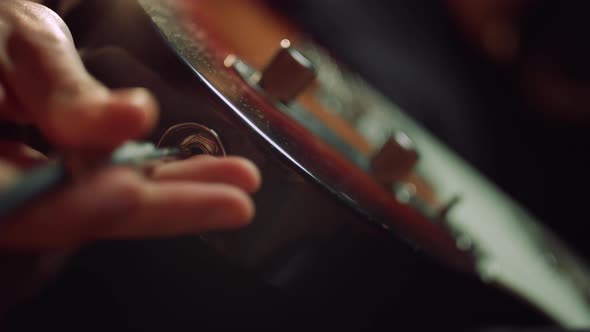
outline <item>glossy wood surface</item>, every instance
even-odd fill
[[[231,70],[222,66],[223,61],[228,54],[246,54],[246,58],[258,66],[263,66],[264,61],[270,58],[284,34],[296,41],[300,38],[295,29],[266,10],[259,1],[240,5],[229,0],[217,1],[200,0],[198,1],[172,1],[177,8],[178,17],[192,27],[195,37],[211,54],[214,70],[208,73],[203,69],[203,74],[218,89],[232,101],[245,100],[263,113],[264,119],[259,125],[268,129],[271,137],[283,137],[274,141],[280,145],[287,141],[291,144],[284,147],[287,154],[299,163],[303,169],[333,192],[335,198],[365,214],[365,222],[374,219],[402,237],[408,239],[448,263],[467,270],[471,268],[468,255],[456,247],[455,241],[441,225],[433,223],[408,206],[396,201],[391,192],[385,190],[368,175],[343,157],[322,140],[312,135],[303,127],[281,112],[253,89]],[[308,92],[300,97],[314,99]],[[333,122],[328,122],[332,128],[337,127]],[[265,38],[255,38],[251,36],[265,36]],[[224,24],[218,22],[232,22],[232,24]]]

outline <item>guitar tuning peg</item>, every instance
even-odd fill
[[[375,180],[384,185],[390,186],[401,181],[409,176],[417,165],[419,159],[419,155],[414,143],[404,132],[398,131],[391,136],[373,155],[370,161],[370,170]]]
[[[280,43],[280,48],[270,61],[261,72],[258,84],[268,95],[284,103],[288,103],[297,97],[316,78],[316,70],[312,62],[292,46],[288,39],[283,39]]]

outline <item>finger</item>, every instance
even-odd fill
[[[110,231],[106,232],[104,237],[109,238],[157,237],[164,236],[171,236],[188,233],[198,233],[211,230],[233,229],[246,225],[254,216],[254,207],[252,201],[245,192],[234,187],[222,184],[180,182],[165,182],[153,185],[145,190],[134,214],[129,218],[114,226]]]
[[[207,155],[201,155],[183,161],[167,163],[159,166],[153,170],[152,177],[157,180],[187,180],[200,182],[217,183],[223,183],[235,186],[247,192],[252,193],[259,189],[261,181],[261,177],[258,169],[255,164],[245,158],[237,157],[224,157],[220,158]]]
[[[47,157],[40,152],[21,142],[17,141],[0,141],[0,155],[3,161],[11,164],[20,169],[27,169],[39,165],[43,162],[47,161]]]
[[[139,139],[146,135],[155,124],[158,106],[155,100],[146,89],[137,88],[113,91],[106,100],[92,100],[92,92],[81,92],[80,99],[60,102],[50,102],[46,112],[37,116],[37,124],[44,135],[56,145],[68,149],[94,148],[99,149],[113,149],[125,141]]]
[[[10,31],[0,34],[0,49],[6,59],[1,69],[5,84],[9,85],[27,113],[32,114],[41,131],[57,145],[74,148],[88,146],[112,148],[127,139],[134,139],[142,136],[154,126],[157,114],[157,104],[153,97],[144,89],[131,89],[112,92],[92,77],[85,69],[64,23],[54,12],[40,5],[25,2],[13,1],[17,9],[4,7],[4,20],[8,22]]]
[[[31,124],[33,118],[31,114],[28,114],[8,86],[3,85],[0,78],[0,121],[4,121],[16,124]]]
[[[15,165],[4,161],[0,161],[0,190],[2,190],[10,185],[14,182],[14,181],[21,173],[20,169]]]
[[[0,155],[2,156],[2,160],[0,160],[0,190],[8,186],[13,182],[22,174],[23,170],[31,168],[44,162],[48,159],[43,154],[20,142],[12,141],[0,141]]]
[[[155,183],[139,176],[136,172],[126,169],[108,169],[94,176],[83,183],[79,183],[58,192],[17,212],[12,216],[0,222],[0,247],[13,248],[63,249],[77,246],[97,239],[166,236],[216,229],[234,228],[247,224],[253,216],[254,208],[251,200],[246,193],[235,188],[225,185],[182,182]]]

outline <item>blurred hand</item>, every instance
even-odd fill
[[[147,177],[134,170],[113,167],[102,170],[80,183],[75,183],[19,211],[0,225],[0,248],[39,250],[43,249],[70,248],[98,239],[164,236],[218,229],[240,227],[248,223],[254,215],[254,207],[249,194],[257,190],[260,184],[258,168],[249,161],[238,157],[215,158],[210,156],[200,156],[186,160],[160,165]],[[139,139],[153,128],[157,120],[158,105],[150,93],[144,89],[110,90],[88,74],[74,46],[70,32],[63,21],[52,11],[41,5],[23,0],[1,0],[0,5],[0,120],[35,125],[54,146],[67,151],[111,151],[126,140]],[[7,185],[25,170],[47,160],[45,156],[20,142],[3,142],[0,146],[0,187]]]

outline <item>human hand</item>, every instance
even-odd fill
[[[216,158],[209,156],[199,156],[186,160],[157,166],[148,178],[133,170],[113,167],[100,171],[81,182],[73,184],[17,212],[0,224],[0,248],[41,250],[70,248],[98,239],[165,236],[216,229],[239,227],[249,222],[254,214],[254,207],[249,194],[257,190],[260,184],[260,175],[257,168],[248,160],[237,157]],[[2,0],[0,4],[0,120],[35,125],[54,146],[69,151],[110,151],[125,141],[142,137],[153,128],[157,120],[158,105],[149,92],[143,89],[110,90],[88,74],[79,58],[68,29],[62,20],[52,11],[40,5],[21,0]],[[0,187],[7,185],[24,170],[45,161],[46,157],[19,142],[3,142],[0,146]]]

